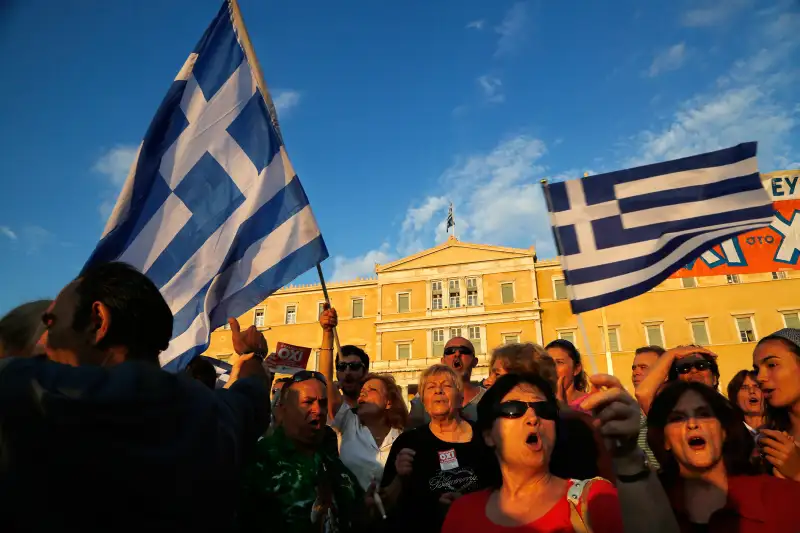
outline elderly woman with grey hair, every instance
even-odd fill
[[[37,343],[45,331],[42,315],[46,312],[53,300],[37,300],[22,305],[10,311],[0,319],[0,358],[11,357],[29,357],[33,355],[37,355],[36,350]]]
[[[480,434],[469,421],[463,419],[460,413],[463,391],[463,382],[449,366],[439,364],[422,371],[419,384],[420,398],[431,420],[429,424],[403,433],[395,440],[387,460],[382,480],[381,495],[388,508],[391,531],[412,531],[416,533],[439,532],[450,504],[461,495],[483,489],[490,484],[486,476],[489,451]]]

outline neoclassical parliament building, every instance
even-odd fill
[[[633,351],[640,346],[655,344],[669,347],[692,343],[706,346],[718,354],[723,387],[738,370],[752,367],[752,351],[758,338],[786,326],[800,327],[800,270],[759,274],[670,279],[643,295],[607,308],[583,314],[589,347],[584,340],[566,297],[563,275],[557,259],[538,260],[534,249],[520,249],[462,242],[452,237],[441,245],[375,268],[375,277],[328,284],[330,298],[339,315],[339,334],[342,344],[358,345],[370,355],[372,371],[392,374],[408,395],[415,394],[420,370],[440,360],[445,342],[454,335],[470,338],[480,359],[472,378],[479,381],[488,375],[488,358],[494,346],[517,341],[544,344],[559,337],[574,342],[584,356],[587,371],[591,370],[587,356],[591,350],[600,372],[612,372],[629,388]],[[322,333],[317,321],[324,300],[320,284],[285,287],[239,318],[243,329],[253,324],[264,331],[272,348],[277,341],[314,348],[308,368],[315,368]],[[213,333],[207,355],[223,359],[232,357],[231,332],[223,327]],[[608,342],[604,342],[603,317],[608,331]]]

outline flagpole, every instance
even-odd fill
[[[588,356],[593,375],[599,373],[598,366],[590,344],[584,321],[581,313],[576,314],[579,329],[583,338],[585,348],[585,352]],[[553,212],[553,206],[547,179],[542,179],[541,182],[549,214]],[[564,254],[559,232],[556,226],[551,224],[552,227],[558,253],[563,262]],[[565,286],[569,295],[571,287],[565,283]],[[563,263],[562,270],[563,272]]]
[[[263,72],[258,61],[252,44],[249,37],[237,0],[228,0],[233,26],[236,31],[239,41],[244,51],[247,60],[249,64],[258,87],[266,103],[275,132],[281,144],[284,144],[278,121],[277,112],[263,76]]]
[[[322,269],[321,264],[318,262],[316,266],[317,270],[323,292],[324,298],[329,307],[331,307],[331,304]],[[334,326],[333,331],[335,344],[336,346],[337,356],[341,359],[341,348],[339,340],[338,333],[337,329]]]

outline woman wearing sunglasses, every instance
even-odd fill
[[[702,347],[694,345],[676,347],[667,351],[653,364],[649,373],[636,389],[635,394],[643,412],[647,414],[654,399],[665,382],[669,383],[675,381],[689,381],[701,383],[716,390],[718,389],[720,372],[716,362],[717,355]]]
[[[461,417],[463,383],[458,374],[449,366],[441,364],[430,367],[422,372],[419,385],[421,400],[430,419],[428,424],[405,432],[396,439],[387,461],[382,482],[383,490],[381,495],[388,508],[391,531],[406,533],[439,533],[449,505],[461,495],[484,488],[488,484],[485,475],[485,464],[489,453],[478,431],[474,430],[473,425]]]
[[[749,459],[753,446],[753,441],[743,423],[742,417],[723,396],[700,382],[676,381],[666,386],[654,400],[648,416],[648,440],[662,467],[661,478],[683,532],[728,533],[785,533],[797,531],[800,526],[800,484],[766,475],[751,475],[754,471]]]
[[[636,446],[639,426],[639,415],[635,400],[626,393],[617,380],[610,376],[596,376],[592,378],[594,385],[610,387],[589,396],[582,407],[596,414],[603,435],[613,440],[620,459],[620,492],[605,479],[580,480],[566,479],[553,474],[553,464],[571,459],[563,453],[565,437],[559,415],[559,405],[549,383],[537,374],[508,374],[499,378],[480,402],[478,426],[486,443],[495,451],[494,488],[464,496],[455,502],[447,516],[442,533],[458,533],[464,531],[532,533],[560,533],[569,531],[603,533],[641,531],[668,531],[675,527],[666,498],[656,478],[646,467],[643,454]],[[629,469],[633,463],[635,474]]]

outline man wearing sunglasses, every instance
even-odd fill
[[[341,346],[341,357],[337,354],[335,363],[337,380],[342,394],[342,399],[351,409],[356,407],[361,390],[363,379],[369,371],[369,358],[368,354],[356,346],[350,345]]]
[[[473,344],[469,340],[462,337],[454,337],[446,343],[441,362],[453,369],[463,382],[464,390],[461,416],[465,419],[473,422],[477,421],[477,405],[486,390],[482,387],[471,383],[471,375],[478,362]],[[418,395],[412,401],[407,427],[413,428],[428,424],[430,420]]]
[[[667,351],[653,364],[644,380],[635,389],[636,398],[645,414],[647,414],[656,395],[664,383],[678,380],[699,382],[718,390],[719,371],[716,361],[717,355],[701,346],[689,345],[674,348]]]

